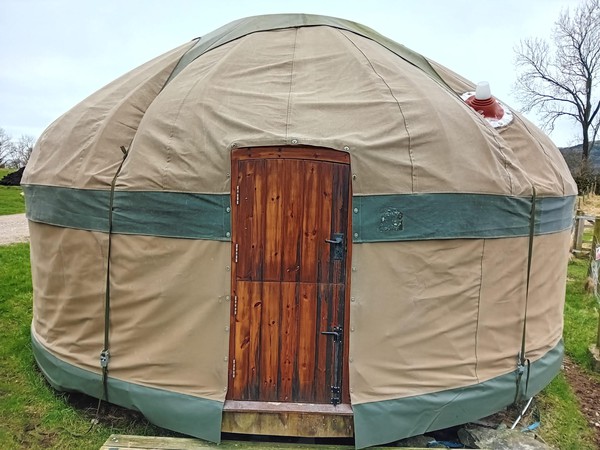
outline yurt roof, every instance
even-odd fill
[[[356,225],[358,241],[368,234],[359,230],[378,214],[369,214],[400,200],[420,216],[435,217],[481,212],[481,200],[495,211],[505,211],[503,223],[512,224],[515,210],[520,210],[518,232],[509,224],[503,235],[528,234],[528,206],[534,186],[539,197],[573,196],[577,191],[563,159],[551,140],[516,112],[512,124],[495,129],[458,95],[475,86],[447,69],[361,25],[337,18],[298,14],[285,14],[243,18],[164,54],[135,69],[91,95],[54,122],[40,138],[22,183],[38,193],[30,203],[30,217],[58,225],[104,230],[106,192],[122,159],[121,146],[129,150],[116,184],[116,203],[129,210],[170,217],[171,209],[161,215],[159,205],[174,205],[175,210],[204,211],[203,217],[219,217],[229,199],[231,152],[234,148],[261,146],[314,146],[349,152],[352,162],[352,188],[356,203],[363,203]],[[410,239],[486,236],[498,234],[492,222],[481,233],[461,230],[466,219],[459,222],[460,233],[440,233],[427,225]],[[83,216],[74,210],[70,221],[65,206],[82,203],[73,198],[82,194],[91,212]],[[191,232],[176,236],[228,239],[226,225],[216,233]],[[50,218],[44,194],[51,203],[63,198],[55,218]],[[173,235],[170,226],[168,230],[143,231],[151,235]],[[129,226],[119,232],[138,232]],[[430,205],[426,214],[422,204]]]
[[[169,81],[179,74],[190,62],[210,50],[244,36],[252,33],[289,28],[319,26],[327,26],[349,31],[370,39],[378,43],[413,65],[421,69],[432,78],[445,85],[444,81],[431,66],[428,60],[421,55],[361,24],[348,20],[327,16],[307,14],[270,14],[243,18],[229,23],[199,38],[196,43],[180,60],[170,77]]]

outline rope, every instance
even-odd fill
[[[104,347],[100,355],[100,365],[102,369],[102,376],[103,396],[99,399],[99,403],[97,409],[97,416],[99,415],[100,407],[102,400],[108,402],[108,368],[110,356],[109,347],[110,315],[110,275],[111,255],[112,241],[113,219],[114,192],[117,178],[120,173],[128,153],[127,149],[122,146],[120,148],[123,153],[123,158],[112,180],[109,200],[108,223],[108,237],[107,260],[107,272],[106,277],[105,300],[104,327]]]
[[[517,403],[521,396],[521,392],[520,387],[526,364],[527,366],[527,374],[525,388],[523,394],[526,394],[528,388],[530,372],[530,360],[525,358],[526,348],[527,317],[530,281],[531,269],[533,253],[533,245],[535,230],[536,198],[536,190],[534,185],[533,188],[529,225],[529,238],[526,283],[525,308],[523,322],[521,346],[518,357],[516,387],[516,391],[514,403]]]

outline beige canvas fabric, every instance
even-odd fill
[[[516,238],[508,240],[485,240],[485,255],[482,261],[483,276],[482,281],[481,298],[486,300],[480,304],[479,315],[480,324],[477,341],[478,367],[479,380],[486,380],[515,367],[515,357],[521,346],[522,328],[525,306],[526,271],[528,238]],[[562,335],[563,313],[563,302],[554,300],[564,294],[566,275],[565,262],[561,256],[568,255],[571,234],[567,231],[562,233],[535,237],[533,253],[527,314],[527,339],[526,343],[527,357],[533,361],[541,357],[559,341]]]
[[[357,404],[411,396],[476,384],[515,370],[518,353],[521,347],[522,323],[525,311],[525,296],[528,237],[506,239],[460,240],[383,243],[357,245],[353,246],[353,259],[350,345],[350,379],[352,403]],[[557,344],[562,334],[562,303],[553,300],[564,292],[565,280],[564,259],[556,255],[567,255],[570,232],[535,237],[527,317],[526,357],[534,362]],[[547,277],[548,273],[562,274],[555,277]]]
[[[350,152],[354,195],[452,192],[531,196],[534,184],[539,196],[573,196],[577,189],[555,145],[518,114],[512,124],[496,131],[455,95],[474,86],[439,65],[431,63],[456,93],[370,39],[337,28],[309,27],[257,32],[223,44],[193,60],[164,86],[180,59],[194,43],[188,43],[130,72],[85,100],[55,122],[38,141],[22,183],[86,189],[107,189],[122,157],[119,147],[132,145],[117,182],[117,190],[230,193],[230,152],[234,147],[301,144],[327,147]],[[443,240],[354,244],[352,248],[350,374],[353,404],[380,401],[476,384],[514,370],[521,337],[528,238]],[[231,243],[128,235],[113,236],[110,376],[131,382],[222,401],[227,387],[227,373]],[[107,234],[31,223],[32,266],[35,295],[33,329],[40,344],[64,361],[99,374],[98,356],[103,344]],[[560,339],[568,232],[536,237],[528,314],[527,357],[538,359]]]
[[[499,138],[508,144],[511,148],[520,165],[527,171],[527,177],[536,187],[538,194],[543,196],[564,195],[576,195],[577,189],[566,164],[560,153],[547,135],[542,132],[528,120],[515,110],[511,109],[514,119],[510,125],[498,129]],[[430,60],[432,66],[449,86],[459,95],[475,90],[475,84],[465,79],[442,65]]]
[[[228,192],[227,176],[231,146],[281,145],[293,142],[349,150],[355,176],[354,192],[358,194],[427,192],[467,192],[530,195],[530,185],[510,147],[495,137],[495,132],[469,107],[418,69],[386,51],[377,43],[352,33],[326,27],[315,27],[256,33],[224,45],[196,59],[173,80],[150,107],[140,126],[118,184],[118,188],[206,192]],[[202,178],[195,175],[194,167],[203,167]]]
[[[30,233],[31,264],[34,296],[32,329],[39,341],[57,356],[82,368],[96,372],[100,371],[98,359],[103,346],[103,329],[105,278],[98,275],[106,272],[106,255],[108,239],[107,234],[51,226],[29,221]]]
[[[354,245],[350,347],[350,378],[353,404],[403,397],[474,384],[514,370],[521,341],[522,318],[525,310],[525,281],[528,237],[497,240],[458,240]],[[230,247],[229,243],[115,235],[113,241],[111,332],[111,377],[217,400],[224,400],[227,377],[230,271]],[[89,272],[105,270],[106,234],[30,223],[34,281],[44,281],[43,289],[37,286],[33,328],[39,341],[62,360],[94,372],[101,371],[96,360],[103,345],[104,281]],[[535,237],[528,314],[527,355],[532,361],[542,356],[560,340],[562,329],[562,304],[545,300],[564,290],[565,276],[547,279],[546,272],[561,273],[556,252],[568,252],[569,232]],[[73,247],[86,246],[88,253],[75,252]],[[50,259],[37,258],[39,254],[55,255]],[[194,358],[190,358],[189,347],[194,347]],[[398,267],[397,261],[411,262]]]
[[[227,269],[230,262],[230,244],[215,241],[170,239],[151,237],[114,235],[112,245],[111,286],[110,376],[117,379],[221,401],[225,396],[227,384],[230,273]],[[104,276],[107,244],[107,234],[58,227],[30,222],[32,265],[35,294],[33,330],[38,341],[63,361],[89,371],[100,373],[98,359],[104,345]]]
[[[229,152],[232,146],[300,144],[318,145],[342,150],[347,146],[352,156],[355,194],[430,192],[463,192],[531,195],[530,183],[535,183],[539,195],[574,195],[576,187],[566,173],[566,165],[551,141],[518,114],[512,125],[496,131],[448,89],[370,39],[331,27],[314,27],[254,33],[211,50],[191,63],[161,91],[164,83],[190,42],[130,72],[82,102],[52,125],[40,140],[23,182],[86,188],[106,188],[121,158],[120,145],[128,146],[136,135],[118,187],[125,189],[217,193],[229,191]],[[431,61],[444,80],[458,93],[473,89],[473,84]],[[202,177],[196,176],[195,167],[203,167]]]
[[[351,321],[349,374],[353,404],[411,396],[475,383],[475,339],[477,328],[477,312],[483,240],[452,240],[354,245],[352,265],[356,269],[352,274],[350,322]]]
[[[42,135],[38,140],[22,180],[22,184],[39,184],[91,189],[106,189],[109,185],[122,158],[121,146],[128,148],[136,132],[139,123],[149,106],[161,89],[179,59],[194,42],[190,42],[160,56],[124,75],[88,97],[54,122]]]

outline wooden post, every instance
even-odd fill
[[[596,216],[594,227],[592,246],[591,263],[596,265],[594,272],[595,276],[594,283],[595,281],[594,289],[594,293],[598,301],[597,283],[598,285],[598,265],[600,262],[596,258],[596,250],[600,245],[600,217]],[[599,312],[598,328],[597,339],[597,348],[600,348],[600,310]]]
[[[600,247],[600,217],[597,216],[595,219],[591,250],[589,257],[589,263],[586,283],[585,284],[585,290],[590,294],[594,294],[597,300],[598,298],[598,292],[597,288],[598,284],[598,274],[600,261],[596,259],[596,249]]]
[[[598,329],[596,344],[596,348],[600,349],[600,309],[599,311]]]
[[[581,217],[584,211],[578,210],[576,214],[576,218],[574,234],[573,241],[573,250],[581,250],[582,246],[583,235],[585,226],[585,219]]]
[[[592,252],[591,257],[592,261],[596,261],[596,248],[600,246],[600,216],[596,216],[594,224],[594,227],[592,243]]]

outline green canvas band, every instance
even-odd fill
[[[514,402],[516,371],[508,373],[474,385],[411,397],[353,405],[356,449],[386,443],[440,429],[480,419],[496,412]],[[538,393],[559,373],[562,362],[564,348],[562,340],[541,358],[531,363],[529,367],[529,384],[524,396],[528,398]]]
[[[358,195],[352,197],[352,224],[353,242],[358,243],[444,239],[483,238],[499,238],[529,236],[532,198],[484,194],[444,193],[426,194]],[[224,241],[229,241],[231,232],[230,193],[208,194],[155,191],[114,191],[113,232],[119,234],[129,234]],[[24,185],[28,218],[33,221],[69,228],[107,232],[110,190],[89,190],[39,185]],[[575,196],[560,197],[536,197],[534,230],[536,235],[555,233],[569,229],[572,225]]]
[[[472,421],[491,414],[512,403],[514,399],[516,371],[508,373],[474,385],[405,398],[353,405],[356,448],[361,448],[395,441],[407,437]],[[151,422],[166,428],[213,442],[220,442],[223,403],[216,401],[150,387],[116,379],[108,378],[108,386],[111,402],[143,413]],[[38,342],[32,330],[33,351],[38,365],[53,387],[60,390],[81,392],[99,398],[102,394],[101,374],[88,371],[63,361],[52,354]],[[562,339],[556,346],[529,366],[529,385],[525,396],[530,397],[536,394],[553,379],[560,369],[563,356],[563,344]]]
[[[229,241],[231,224],[229,194],[204,194],[155,191],[115,191],[112,232],[116,234],[129,234],[224,241]],[[27,217],[33,221],[69,228],[105,232],[109,230],[108,213],[110,190],[90,190],[38,185],[22,185],[26,200]]]
[[[530,236],[530,215],[532,207],[532,197],[518,197],[484,194],[448,193],[430,193],[426,194],[410,194],[353,196],[353,242],[364,242],[476,238],[500,238]],[[534,231],[536,235],[555,233],[570,229],[573,224],[575,196],[564,197],[536,197]]]
[[[141,385],[108,377],[107,386],[110,402],[126,408],[139,411],[152,423],[172,430],[213,442],[219,443],[221,438],[222,402]],[[56,390],[81,392],[99,399],[103,396],[102,374],[85,370],[61,360],[52,354],[38,342],[32,329],[32,343],[33,353],[38,365],[46,378]]]

